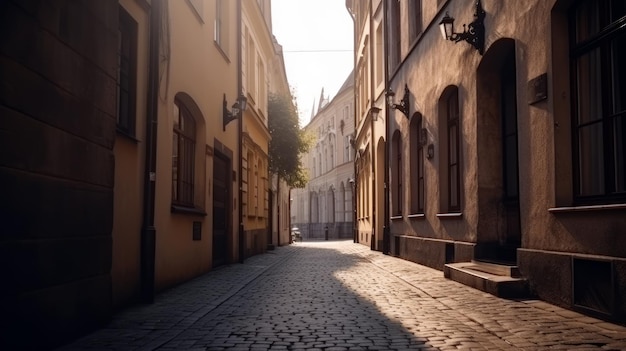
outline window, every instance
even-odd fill
[[[392,176],[391,180],[392,184],[392,194],[393,198],[392,213],[397,216],[402,215],[402,201],[403,203],[402,194],[403,175],[402,166],[402,140],[400,132],[396,131],[393,136],[392,141]]]
[[[351,149],[351,145],[350,140],[351,142],[351,136],[347,135],[345,136],[344,137],[344,162],[348,162],[351,161],[351,153],[352,155]]]
[[[587,204],[623,201],[626,197],[626,69],[623,64],[626,60],[626,28],[623,24],[626,18],[626,4],[622,1],[578,1],[570,11],[571,39],[572,81],[576,90],[572,95],[574,99],[572,126],[574,162],[574,195],[576,203]]]
[[[425,135],[422,135],[422,117],[419,113],[415,113],[411,119],[410,126],[410,159],[411,169],[410,173],[411,187],[411,214],[424,214],[424,156],[423,147],[425,140]]]
[[[376,43],[375,54],[375,85],[378,86],[382,84],[384,71],[383,64],[383,54],[384,50],[383,45],[383,32],[382,25],[379,24],[376,29],[375,36]]]
[[[187,108],[178,101],[175,101],[174,108],[173,144],[172,177],[172,202],[179,205],[194,207],[194,179],[195,171],[194,167],[195,151],[195,122]]]
[[[422,31],[422,17],[421,0],[412,0],[408,2],[409,4],[409,36],[411,41],[415,40]]]
[[[136,107],[136,87],[137,65],[137,24],[129,14],[120,6],[119,11],[118,46],[118,58],[117,101],[118,108],[117,115],[117,129],[123,133],[134,137],[135,133]]]
[[[227,21],[228,17],[228,0],[216,0],[216,7],[214,27],[214,40],[217,45],[225,52],[227,52],[227,33],[228,25]]]
[[[389,34],[387,38],[390,44],[389,53],[389,69],[392,73],[396,66],[400,63],[401,55],[401,34],[400,11],[400,4],[399,0],[389,0]]]
[[[447,161],[448,175],[448,211],[460,211],[460,176],[459,161],[460,157],[459,128],[459,117],[458,94],[456,87],[448,96],[446,100],[446,104],[448,155]]]

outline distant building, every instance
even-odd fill
[[[354,129],[353,75],[351,73],[334,98],[329,101],[322,91],[317,110],[308,125],[304,127],[306,132],[312,134],[316,137],[316,141],[309,152],[301,157],[309,175],[309,181],[305,189],[292,189],[291,217],[292,227],[297,227],[301,233],[304,240],[311,239],[338,239],[353,238],[354,199],[353,195],[354,175],[354,151],[352,144]]]

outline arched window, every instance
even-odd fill
[[[422,129],[422,115],[416,112],[412,117],[410,123],[410,150],[409,154],[410,158],[410,195],[411,214],[424,214],[424,158],[423,147],[426,141],[425,130]]]
[[[392,138],[392,158],[391,162],[392,172],[391,184],[392,194],[392,211],[393,215],[398,216],[402,215],[402,201],[403,203],[402,194],[403,189],[402,152],[402,140],[400,131],[396,131]]]
[[[173,129],[172,172],[172,203],[179,205],[193,207],[194,201],[195,156],[196,132],[196,127],[194,119],[186,106],[182,104],[178,99],[174,104],[174,113],[173,117],[174,121]]]
[[[338,212],[337,210],[338,216],[337,221],[340,222],[346,222],[346,217],[347,219],[348,215],[346,212],[346,192],[345,187],[343,182],[341,182],[339,188],[340,192],[339,197],[339,207]]]
[[[440,151],[439,173],[441,178],[440,185],[440,201],[442,205],[441,211],[448,212],[459,212],[461,209],[461,175],[460,162],[461,158],[460,135],[460,119],[458,89],[456,86],[449,86],[444,91],[439,101]]]

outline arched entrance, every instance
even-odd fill
[[[478,162],[478,180],[479,218],[476,256],[480,259],[510,262],[516,262],[516,251],[521,245],[518,173],[517,101],[516,77],[515,41],[509,37],[495,42],[485,54],[477,70]]]

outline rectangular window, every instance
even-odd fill
[[[415,40],[422,31],[422,8],[421,0],[410,0],[409,3],[409,37],[411,41]]]
[[[117,102],[118,106],[117,117],[117,129],[123,133],[135,137],[136,111],[136,93],[137,59],[137,24],[129,14],[120,6],[119,11],[118,46],[118,57]]]
[[[388,0],[389,8],[389,29],[387,39],[390,44],[389,51],[389,65],[388,67],[390,72],[393,72],[396,67],[400,62],[401,58],[401,41],[400,4],[399,0]]]
[[[626,21],[626,7],[621,1],[581,1],[576,4],[570,13],[570,19],[572,27],[572,46],[571,50],[573,82],[575,82],[575,94],[573,124],[575,198],[577,203],[586,204],[620,202],[626,200],[626,87],[626,70],[622,67],[626,59],[626,27],[617,24]]]

